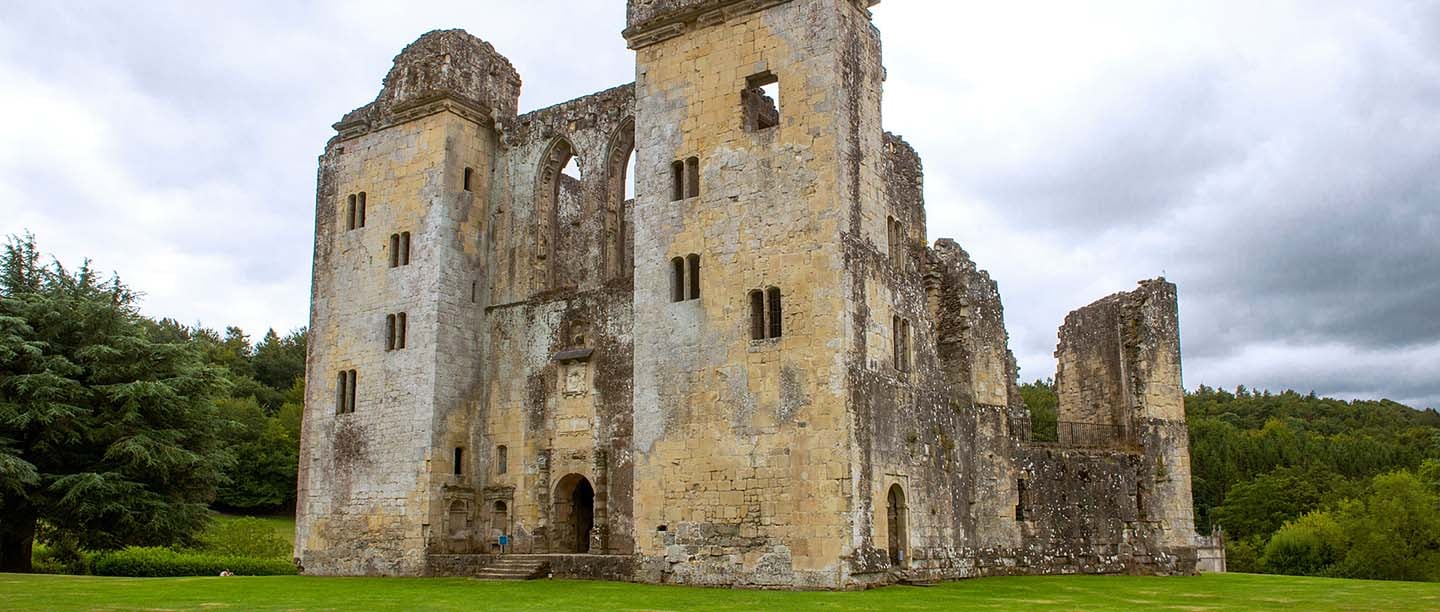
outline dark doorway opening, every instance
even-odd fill
[[[575,516],[576,541],[575,552],[580,553],[588,553],[590,549],[590,533],[593,527],[594,499],[594,491],[588,480],[582,478],[575,488],[571,498]]]
[[[556,486],[553,519],[555,526],[555,536],[552,540],[552,551],[559,552],[590,553],[591,534],[594,525],[594,505],[595,491],[589,480],[583,476],[576,474],[571,474],[562,478]]]
[[[893,565],[903,565],[904,561],[907,535],[906,530],[906,516],[905,495],[900,485],[896,484],[890,487],[887,497],[888,550],[890,560]]]

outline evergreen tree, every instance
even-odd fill
[[[225,390],[223,371],[208,364],[193,344],[179,341],[137,313],[135,294],[116,278],[99,279],[87,262],[72,273],[57,262],[43,265],[32,236],[10,239],[0,259],[0,571],[29,571],[36,523],[44,522],[46,533],[94,550],[132,545],[166,545],[190,541],[208,520],[208,508],[229,459],[218,440],[221,423],[212,400]]]

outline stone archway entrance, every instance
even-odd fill
[[[895,484],[890,487],[887,497],[888,550],[890,562],[894,565],[903,565],[907,540],[905,496],[903,490],[899,484]]]
[[[552,549],[557,552],[589,553],[591,540],[590,535],[594,525],[594,507],[595,491],[589,480],[580,474],[571,474],[561,478],[555,489],[553,520],[555,534]]]

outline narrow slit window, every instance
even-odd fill
[[[894,367],[898,370],[903,369],[901,363],[901,352],[902,348],[901,331],[901,324],[899,316],[892,316],[892,360]]]
[[[746,88],[741,93],[742,112],[744,127],[747,131],[759,131],[780,126],[780,90],[778,77],[767,71],[746,78]]]
[[[366,193],[361,191],[358,195],[357,227],[361,228],[365,227],[366,215]]]
[[[407,328],[408,326],[406,313],[399,313],[395,315],[396,317],[396,349],[404,349],[406,345]]]
[[[700,298],[700,256],[697,254],[691,254],[687,256],[688,268],[688,276],[687,299],[693,300]]]
[[[508,470],[508,448],[504,445],[498,445],[496,451],[496,466],[498,474],[505,474]]]
[[[1026,521],[1026,507],[1027,485],[1025,479],[1017,479],[1017,502],[1015,508],[1015,521]]]
[[[347,377],[346,402],[346,412],[353,413],[356,408],[357,370],[351,369],[346,373]]]
[[[410,232],[402,232],[400,235],[400,244],[399,255],[400,265],[410,265],[411,245],[411,237]]]
[[[698,197],[699,193],[699,170],[698,157],[691,156],[685,160],[685,178],[686,198]]]
[[[684,182],[685,169],[684,162],[678,160],[672,163],[672,201],[677,201],[681,200],[685,197]]]
[[[458,476],[463,474],[463,463],[464,451],[463,447],[455,447],[453,451],[453,474]]]
[[[399,266],[400,234],[391,234],[390,239],[389,265],[392,269]]]
[[[468,192],[472,191],[473,168],[465,167],[463,173],[462,187],[464,191]]]
[[[676,257],[671,260],[672,276],[672,302],[679,302],[685,300],[685,260],[680,257]]]
[[[751,329],[751,336],[753,340],[764,340],[766,331],[764,299],[763,292],[759,290],[752,290],[749,295],[750,299]]]
[[[900,369],[905,372],[909,372],[911,368],[911,327],[908,319],[900,319],[900,345],[899,349]]]
[[[478,281],[472,281],[471,288],[470,296],[470,300],[473,304],[477,301]]]
[[[385,328],[386,342],[386,350],[391,351],[396,349],[397,325],[397,319],[396,315],[392,314],[386,316],[386,324]]]
[[[337,378],[335,396],[336,414],[345,414],[347,391],[347,373],[343,371],[338,373]]]
[[[768,338],[774,339],[782,337],[782,316],[781,293],[778,287],[769,287],[766,292],[768,327]]]
[[[357,206],[357,196],[352,194],[347,197],[348,202],[346,216],[346,229],[351,230],[355,229]]]

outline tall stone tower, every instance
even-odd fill
[[[363,574],[419,574],[449,511],[445,490],[465,474],[468,402],[483,355],[479,343],[481,309],[473,305],[484,265],[480,237],[498,143],[494,118],[514,116],[521,81],[507,60],[460,30],[430,32],[397,55],[377,100],[346,115],[335,127],[340,132],[328,143],[319,168],[306,405],[297,508],[297,557],[308,573]]]
[[[644,579],[700,583],[838,587],[848,582],[843,558],[854,555],[857,486],[852,458],[856,448],[848,368],[865,331],[852,329],[853,312],[865,302],[847,268],[847,242],[886,234],[878,166],[881,147],[879,41],[864,0],[803,0],[768,2],[630,0],[626,37],[636,57],[635,335],[634,372],[634,531]]]

